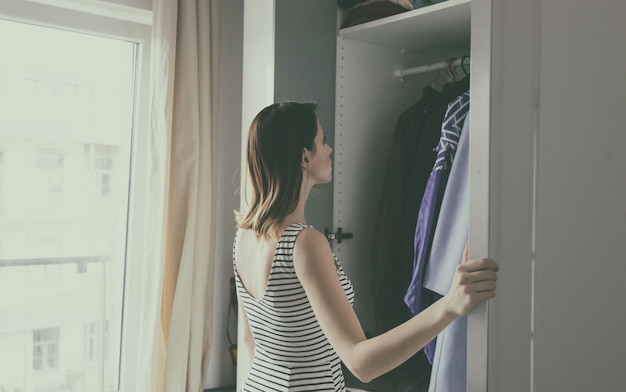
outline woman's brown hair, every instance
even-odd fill
[[[252,122],[248,134],[246,157],[247,172],[252,186],[252,199],[247,213],[243,216],[236,211],[238,227],[253,230],[257,236],[269,237],[276,234],[276,230],[282,219],[295,210],[299,200],[302,181],[301,161],[304,148],[314,152],[314,139],[317,133],[316,103],[283,102],[271,105],[263,109]]]

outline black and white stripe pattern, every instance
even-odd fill
[[[345,391],[345,384],[339,357],[331,346],[319,325],[302,286],[295,273],[293,262],[293,249],[296,238],[302,229],[309,226],[302,224],[293,224],[285,230],[277,245],[265,294],[262,298],[256,299],[249,294],[241,282],[235,266],[234,271],[238,291],[248,318],[255,344],[254,356],[250,371],[242,390],[247,392],[288,391]],[[353,288],[336,257],[335,259],[339,280],[350,303],[354,301]]]

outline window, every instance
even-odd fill
[[[101,330],[101,324],[97,321],[84,324],[84,357],[86,363],[95,363],[101,355],[104,359],[108,358],[108,340],[108,329],[109,323],[105,321],[103,330]],[[100,350],[99,342],[104,342],[103,348],[102,346]]]
[[[108,197],[111,192],[113,169],[119,149],[115,146],[99,145],[94,145],[94,151],[93,168],[95,173],[96,185],[96,194],[101,197]]]
[[[110,193],[110,174],[106,173],[101,173],[100,176],[100,182],[99,180],[100,186],[100,195],[103,196],[108,196]]]
[[[58,368],[59,356],[59,328],[47,328],[45,329],[38,329],[33,331],[33,336],[32,340],[33,346],[33,357],[32,364],[33,370],[39,371],[44,370],[53,370]]]
[[[4,189],[4,174],[3,176],[4,169],[4,152],[0,147],[0,215],[1,217],[3,213]]]
[[[32,176],[31,186],[33,199],[34,214],[42,214],[54,212],[58,209],[60,203],[63,197],[64,177],[64,158],[61,152],[42,151],[37,153],[35,159],[35,171]]]
[[[50,196],[62,193],[63,187],[63,156],[61,153],[47,152],[39,153],[36,159],[36,167],[42,180],[40,184],[42,192]]]
[[[134,260],[133,238],[139,235],[129,222],[142,222],[144,163],[147,146],[147,80],[150,28],[144,20],[138,24],[132,15],[147,15],[123,5],[126,0],[116,1],[112,12],[97,13],[108,7],[106,2],[95,2],[81,12],[70,7],[83,7],[83,2],[47,0],[1,0],[0,5],[0,146],[0,283],[0,391],[77,391],[128,392],[133,382],[123,383],[123,371],[132,376],[136,350],[124,358],[122,341],[133,342],[135,313],[124,310],[138,297],[132,290],[141,290],[140,260]]]
[[[84,328],[85,340],[85,361],[89,363],[93,363],[96,358],[97,326],[97,322],[93,322],[85,324]]]

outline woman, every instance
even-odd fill
[[[456,318],[466,314],[479,303],[495,296],[497,263],[488,257],[467,261],[467,249],[447,295],[408,321],[376,337],[367,339],[352,307],[353,293],[351,284],[323,234],[307,224],[304,214],[307,197],[313,188],[332,179],[331,147],[326,144],[324,134],[316,115],[315,104],[288,102],[274,104],[262,110],[251,123],[247,145],[247,168],[252,186],[252,198],[249,210],[244,214],[237,214],[238,229],[234,245],[234,268],[239,300],[244,310],[241,315],[244,347],[240,347],[239,363],[247,377],[240,388],[247,391],[288,390],[345,391],[341,362],[361,381],[367,382],[393,369],[414,355]]]

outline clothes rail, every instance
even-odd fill
[[[445,61],[426,65],[407,68],[402,68],[395,71],[395,76],[401,78],[410,75],[428,72],[443,69],[450,67],[469,65],[470,56],[459,59],[455,59],[451,61]]]

